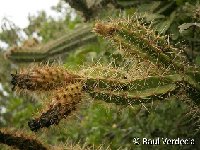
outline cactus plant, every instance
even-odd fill
[[[122,105],[145,103],[148,103],[155,100],[163,100],[177,94],[184,89],[189,97],[192,99],[195,105],[199,104],[200,100],[199,71],[195,66],[190,66],[187,60],[181,52],[168,43],[164,37],[157,35],[140,21],[136,19],[120,19],[118,20],[113,20],[107,23],[103,22],[97,22],[94,28],[94,32],[112,41],[115,46],[119,44],[119,49],[127,59],[132,59],[131,57],[138,56],[134,58],[138,58],[141,62],[147,61],[149,63],[154,65],[159,71],[155,73],[149,73],[153,71],[145,73],[138,78],[134,78],[134,74],[130,74],[122,67],[115,70],[107,67],[103,67],[98,69],[94,69],[95,65],[87,69],[89,70],[93,69],[97,71],[94,75],[88,73],[83,69],[77,72],[71,73],[63,69],[54,66],[50,67],[46,66],[36,68],[29,71],[21,72],[19,74],[13,75],[12,84],[17,88],[23,90],[37,91],[38,90],[55,90],[57,93],[49,107],[39,118],[31,120],[29,123],[30,130],[36,131],[40,128],[44,127],[48,127],[53,124],[57,124],[60,120],[71,113],[77,106],[81,99],[80,95],[88,93],[88,94],[96,99],[100,99],[105,101]],[[125,77],[123,73],[117,70],[124,70]],[[133,69],[133,62],[132,65],[132,71],[137,71]],[[144,63],[143,66],[144,68],[147,63]],[[108,68],[106,73],[104,68]],[[76,90],[72,90],[74,86]],[[106,77],[109,73],[110,76]],[[99,70],[102,73],[98,73]]]

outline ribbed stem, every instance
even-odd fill
[[[152,100],[156,100],[163,99],[170,96],[170,94],[175,94],[178,90],[181,87],[177,84],[181,82],[183,78],[180,75],[176,74],[174,75],[170,75],[161,77],[151,76],[153,77],[148,77],[144,79],[138,79],[131,81],[126,80],[122,80],[102,79],[98,79],[91,78],[87,79],[86,83],[85,84],[85,89],[92,97],[103,100],[107,102],[126,105],[131,104],[148,103],[152,101]]]
[[[84,25],[80,27],[74,30],[74,31],[62,36],[56,40],[52,41],[50,41],[46,44],[37,45],[36,47],[29,47],[31,48],[25,47],[20,47],[13,49],[7,54],[6,54],[9,59],[18,63],[21,62],[39,62],[54,56],[60,54],[66,53],[76,48],[81,46],[92,42],[96,42],[97,40],[96,36],[92,33],[91,32],[91,25]]]
[[[13,91],[16,87],[17,88],[21,90],[40,91],[47,91],[55,89],[60,87],[65,86],[70,83],[74,83],[74,82],[78,81],[79,76],[77,75],[72,74],[62,67],[58,67],[54,66],[55,67],[42,66],[44,67],[35,67],[28,71],[28,70],[20,72],[19,74],[10,74],[12,75],[12,79],[11,82],[13,85]]]
[[[53,96],[52,101],[49,107],[37,118],[33,119],[28,122],[28,125],[32,131],[36,131],[41,128],[46,127],[48,127],[54,124],[58,124],[60,121],[62,119],[68,116],[76,109],[77,105],[81,100],[82,90],[82,84],[81,82],[77,82],[79,83],[70,84],[66,87],[60,88],[59,90],[55,91],[55,95]]]
[[[153,62],[159,66],[163,66],[166,69],[170,68],[172,70],[177,72],[178,71],[184,71],[184,68],[187,62],[181,53],[181,52],[167,43],[165,37],[161,37],[157,35],[151,30],[146,27],[136,19],[130,20],[120,19],[122,20],[115,20],[111,22],[107,23],[101,22],[96,23],[95,26],[94,31],[100,35],[109,39],[115,44],[113,45],[120,45],[121,50],[125,49],[125,52],[136,54],[142,58],[144,59],[148,59]]]

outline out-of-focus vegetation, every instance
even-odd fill
[[[59,125],[38,131],[37,135],[43,143],[51,145],[56,145],[62,149],[67,149],[68,145],[78,144],[84,149],[92,147],[104,149],[108,147],[111,149],[169,149],[199,149],[200,141],[200,137],[199,120],[195,117],[199,115],[199,106],[197,107],[184,101],[186,98],[180,95],[161,101],[161,103],[153,102],[149,104],[144,104],[125,106],[110,104],[100,101],[92,100],[88,97],[86,97],[79,109],[68,118],[61,121]],[[197,66],[200,64],[199,45],[199,29],[200,25],[199,21],[200,11],[200,7],[199,0],[168,0],[164,1],[132,0],[110,0],[101,3],[90,1],[80,0],[88,6],[91,16],[84,16],[85,10],[80,8],[71,1],[65,1],[61,1],[52,9],[62,14],[62,18],[56,19],[47,16],[45,12],[41,12],[36,16],[29,16],[29,26],[24,29],[20,29],[10,20],[4,19],[1,25],[2,31],[0,34],[0,40],[4,42],[8,45],[7,51],[14,46],[19,46],[23,45],[26,36],[29,39],[36,37],[40,43],[45,44],[52,40],[56,40],[61,36],[67,34],[73,30],[78,28],[84,24],[93,24],[95,20],[109,20],[109,18],[116,18],[121,17],[130,18],[136,14],[146,25],[151,27],[159,34],[168,36],[168,42],[183,50],[190,63]],[[0,127],[12,127],[23,130],[25,132],[30,132],[27,123],[30,118],[42,108],[43,102],[39,99],[48,97],[48,95],[22,93],[12,92],[10,82],[11,81],[10,72],[15,73],[16,69],[29,67],[27,63],[17,63],[4,58],[5,56],[3,48],[0,49],[0,62],[2,62],[0,69]],[[87,66],[94,66],[99,64],[103,64],[114,67],[122,67],[127,68],[132,64],[118,52],[115,49],[107,40],[98,37],[98,41],[81,46],[70,52],[53,56],[54,63],[57,63],[73,70],[78,70],[82,65]],[[182,147],[175,145],[160,145],[156,146],[148,145],[136,145],[132,142],[135,137],[144,138],[142,137],[154,139],[158,137],[162,138],[186,138],[195,139],[195,145],[186,145]],[[79,11],[76,15],[75,10],[65,5],[67,2],[74,8]],[[5,145],[1,145],[5,149],[9,149]],[[46,62],[41,63],[46,65]]]

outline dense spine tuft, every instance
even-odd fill
[[[95,24],[93,31],[103,36],[112,36],[116,30],[115,26],[113,24],[109,23],[106,24],[99,22]]]

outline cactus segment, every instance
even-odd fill
[[[88,78],[85,83],[88,91],[91,91],[96,88],[101,89],[115,91],[127,91],[131,92],[136,91],[142,91],[151,88],[155,88],[173,83],[182,81],[182,77],[178,74],[173,74],[175,75],[169,75],[161,77],[159,76],[152,76],[142,79],[137,79],[132,81],[126,80],[120,80],[106,79],[102,79]]]
[[[178,84],[177,83],[181,82],[183,78],[178,74],[174,74],[176,75],[169,75],[161,77],[157,76],[158,77],[154,76],[143,79],[137,79],[133,81],[123,80],[123,81],[107,79],[93,79],[91,78],[86,80],[85,87],[86,85],[86,90],[90,95],[96,99],[101,99],[107,102],[111,102],[113,103],[126,105],[129,104],[138,104],[142,102],[145,103],[149,102],[152,100],[163,99],[167,97],[171,93],[176,92],[179,88]]]
[[[44,46],[47,47],[46,52],[48,48],[48,50],[50,53],[55,50],[59,48],[61,46],[66,45],[71,43],[69,42],[73,42],[77,40],[78,40],[78,41],[85,37],[92,35],[91,30],[92,26],[91,28],[91,25],[86,25],[88,26],[83,26],[78,28],[72,32],[63,36],[61,36],[61,37],[54,41],[53,41],[47,45]]]
[[[36,67],[29,71],[23,72],[22,72],[19,74],[10,74],[12,75],[12,79],[11,82],[13,85],[13,90],[16,88],[23,90],[28,90],[32,91],[45,90],[47,91],[55,89],[59,87],[61,87],[70,83],[77,81],[76,78],[80,77],[79,76],[71,74],[63,68],[61,67],[50,67],[44,66],[46,67]]]
[[[199,84],[198,84],[190,77],[186,75],[184,76],[179,74],[175,74],[173,75],[167,75],[162,77],[158,76],[152,76],[142,79],[137,79],[133,81],[124,80],[102,79],[88,78],[85,83],[86,91],[87,92],[93,97],[99,99],[101,99],[107,102],[111,101],[112,103],[121,104],[125,104],[127,105],[129,103],[134,104],[138,104],[142,102],[151,102],[148,100],[157,99],[161,99],[162,94],[165,99],[168,94],[166,93],[176,93],[180,88],[184,88],[189,97],[197,104],[199,104],[200,99],[200,95]],[[140,101],[136,101],[138,97]]]
[[[96,34],[95,36],[92,32],[91,34],[91,25],[86,25],[88,26],[83,26],[68,34],[62,36],[56,40],[50,42],[46,44],[40,45],[33,47],[22,47],[15,49],[17,50],[10,51],[7,57],[12,60],[18,62],[30,62],[35,61],[33,62],[41,61],[48,58],[58,54],[65,53],[70,51],[74,49],[90,42],[95,42],[97,41]]]
[[[125,92],[119,92],[107,91],[96,90],[89,92],[90,96],[94,97],[92,98],[103,100],[109,103],[113,103],[121,105],[136,104],[144,103],[148,103],[152,101],[152,100],[156,100],[163,99],[170,96],[172,94],[176,92],[178,88],[176,85],[177,84],[170,84],[162,86],[161,86],[157,88],[148,89],[143,91]]]
[[[89,34],[91,35],[86,35],[85,37],[81,37],[73,40],[70,40],[66,42],[61,45],[60,45],[56,48],[51,48],[53,49],[49,50],[47,54],[49,55],[47,56],[52,56],[58,54],[65,53],[63,52],[68,52],[73,49],[77,48],[79,46],[83,45],[87,43],[96,41],[96,36],[93,34]]]
[[[45,112],[44,112],[37,118],[33,119],[28,122],[28,126],[29,126],[31,130],[36,132],[39,129],[44,127],[48,127],[54,124],[56,124],[57,125],[60,121],[61,119],[65,118],[71,114],[76,108],[78,103],[81,101],[82,87],[82,83],[78,82],[80,83],[71,84],[64,88],[58,90],[55,95],[52,99],[52,101],[50,105]]]
[[[62,106],[60,103],[58,104],[52,108],[49,109],[46,113],[42,113],[42,114],[39,118],[33,119],[28,122],[28,126],[30,127],[31,131],[37,132],[36,131],[39,129],[44,127],[48,127],[47,128],[52,125],[55,124],[57,125],[61,119],[65,116],[67,116],[76,108],[74,107],[67,110],[66,107],[67,106]],[[63,112],[65,113],[62,113]]]
[[[160,64],[166,68],[167,68],[173,64],[174,65],[171,58],[162,52],[161,49],[158,48],[151,44],[148,40],[144,39],[141,39],[137,37],[138,36],[133,33],[135,32],[131,33],[125,30],[121,31],[118,31],[118,35],[121,36],[123,36],[124,40],[127,40],[125,41],[130,42],[135,45],[138,50],[144,55],[148,55],[151,61],[152,61],[156,64]],[[179,67],[175,65],[176,69],[178,68],[179,69],[180,65]]]
[[[179,70],[183,71],[184,67],[183,63],[185,63],[184,57],[177,52],[174,48],[165,42],[163,37],[160,37],[147,28],[136,20],[131,22],[131,23],[126,20],[115,20],[117,21],[112,21],[112,23],[97,23],[95,26],[94,31],[98,34],[104,37],[111,39],[111,41],[113,41],[115,45],[117,44],[121,44],[121,48],[125,47],[127,48],[131,48],[131,50],[127,50],[130,54],[133,49],[133,53],[138,55],[145,59],[148,59],[156,64],[161,65],[165,68],[169,68],[172,70]]]
[[[36,139],[35,139],[32,137],[26,137],[26,135],[25,134],[14,131],[5,130],[4,128],[4,132],[1,128],[0,133],[0,143],[5,144],[9,146],[12,146],[13,148],[17,148],[21,150],[47,150],[48,148],[41,143],[41,142]]]

